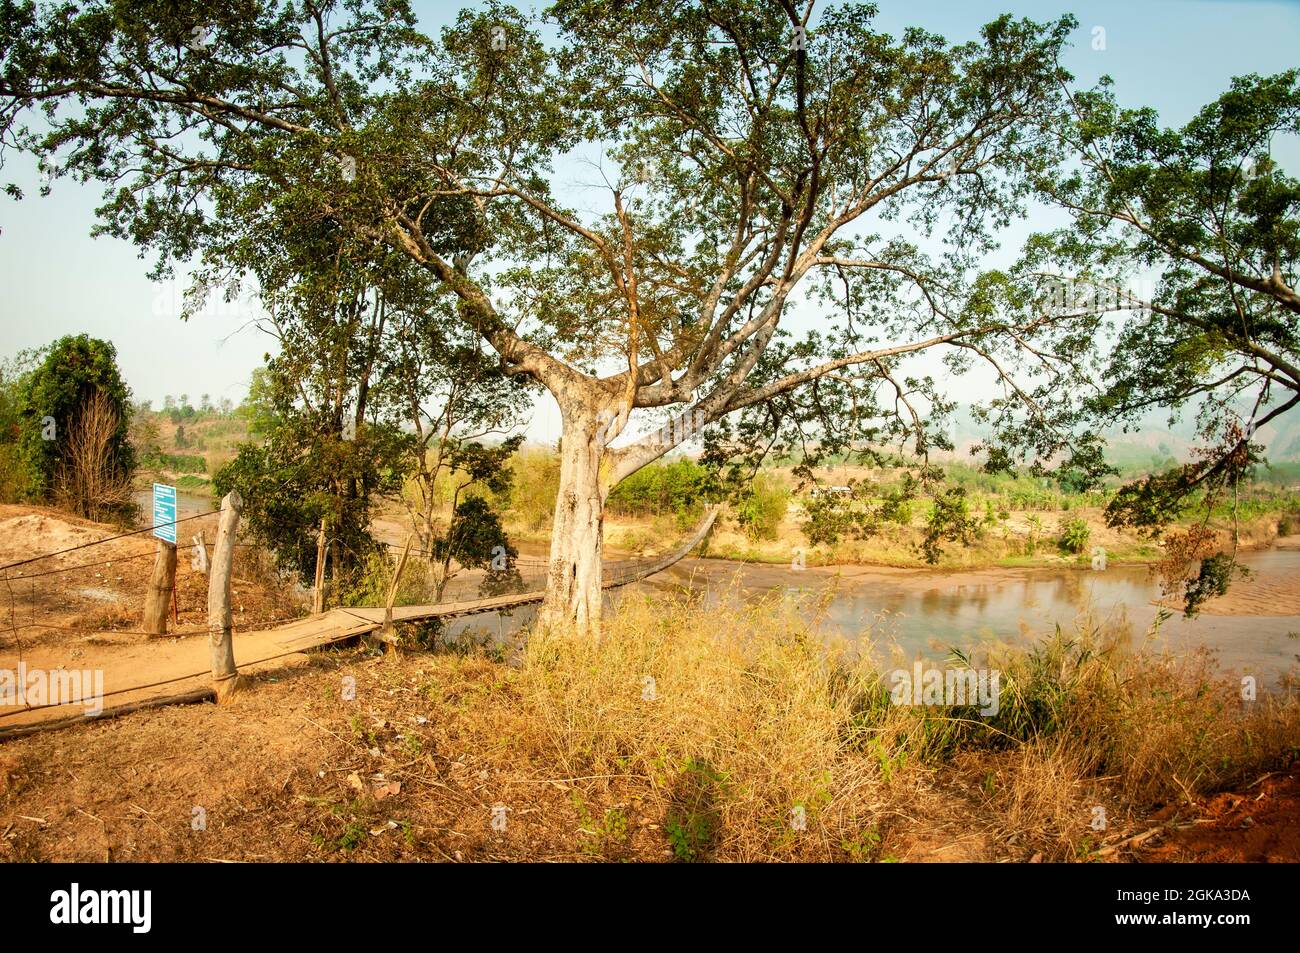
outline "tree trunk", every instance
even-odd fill
[[[326,520],[322,518],[317,541],[316,561],[313,592],[313,603],[312,610],[315,615],[324,612],[324,590],[326,547]]]
[[[143,629],[153,635],[165,635],[167,630],[167,618],[170,610],[174,592],[177,563],[177,550],[176,545],[160,539],[157,544],[157,554],[149,586],[147,590],[143,618]]]
[[[218,531],[214,547],[209,584],[208,607],[211,667],[217,703],[221,704],[230,699],[238,688],[238,677],[233,652],[233,626],[230,595],[231,591],[233,552],[242,506],[242,499],[237,491],[231,491],[222,501]]]
[[[603,448],[594,411],[565,411],[560,454],[560,477],[553,525],[546,594],[538,617],[544,626],[572,624],[578,634],[598,635],[602,604],[603,507],[605,495],[601,486],[600,467]]]

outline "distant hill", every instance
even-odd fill
[[[1107,458],[1121,468],[1148,466],[1172,458],[1184,463],[1190,458],[1192,448],[1202,442],[1197,438],[1195,420],[1191,412],[1185,413],[1170,425],[1168,410],[1153,410],[1126,431],[1119,427],[1109,428],[1101,433],[1108,443]],[[1267,458],[1272,463],[1300,461],[1300,409],[1279,417],[1258,430],[1258,440],[1265,445]],[[946,432],[956,448],[956,458],[969,459],[972,447],[983,441],[989,431],[972,418],[969,407],[959,407],[953,414]]]

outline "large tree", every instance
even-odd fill
[[[22,379],[19,394],[19,454],[26,467],[32,497],[57,502],[86,517],[128,519],[136,513],[131,494],[137,456],[129,438],[132,410],[130,392],[118,368],[114,344],[82,334],[62,337],[42,352],[41,362]]]
[[[505,373],[531,377],[556,397],[563,419],[562,457],[544,618],[590,626],[600,618],[603,502],[613,485],[704,427],[731,418],[719,439],[737,451],[809,442],[829,449],[851,440],[912,436],[925,449],[925,418],[945,407],[931,380],[906,375],[905,356],[945,344],[1000,369],[1009,351],[1028,346],[1053,318],[1031,311],[1013,327],[1000,315],[1022,292],[997,272],[980,273],[981,258],[1057,154],[1058,138],[1034,120],[1061,110],[1059,51],[1074,23],[1069,17],[1047,25],[1002,16],[961,46],[916,29],[896,38],[872,30],[870,5],[844,5],[814,14],[813,3],[560,2],[548,11],[557,39],[544,44],[535,23],[495,2],[461,16],[435,40],[420,34],[405,2],[156,4],[117,0],[47,6],[0,2],[0,136],[39,154],[55,172],[109,183],[99,229],[157,249],[161,267],[201,254],[216,262],[234,245],[246,210],[269,207],[392,248],[456,298],[455,320],[493,348]],[[634,413],[675,413],[677,422],[654,436],[611,447]],[[560,174],[577,166],[576,179],[606,183],[599,205],[556,187]],[[817,316],[817,330],[796,335],[789,318],[798,305]],[[946,237],[942,253],[922,254],[917,235]],[[24,125],[33,108],[44,110],[39,129]]]
[[[1257,431],[1300,405],[1300,181],[1284,172],[1272,155],[1274,140],[1300,133],[1300,70],[1267,77],[1243,76],[1180,128],[1164,127],[1154,109],[1122,107],[1109,82],[1068,96],[1069,113],[1056,126],[1073,160],[1039,182],[1044,197],[1071,214],[1070,226],[1033,237],[1018,271],[1063,320],[1048,351],[1079,369],[1072,387],[1056,387],[1037,395],[1040,415],[1026,418],[1021,403],[996,407],[995,461],[1010,465],[1017,450],[1042,459],[1057,453],[1081,430],[1140,426],[1152,412],[1195,413],[1201,445],[1190,462],[1121,487],[1108,509],[1108,522],[1158,534],[1188,512],[1199,512],[1200,520],[1170,538],[1172,584],[1183,583],[1186,610],[1193,613],[1204,598],[1223,591],[1234,566],[1234,552],[1221,552],[1217,534],[1206,525],[1214,506],[1230,502],[1264,450]]]

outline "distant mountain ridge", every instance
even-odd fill
[[[1126,432],[1122,427],[1107,428],[1101,432],[1108,445],[1107,455],[1112,462],[1123,464],[1172,457],[1182,462],[1190,459],[1192,448],[1203,443],[1197,436],[1193,411],[1187,410],[1169,426],[1169,410],[1157,409],[1146,414]],[[1265,446],[1267,460],[1276,463],[1300,460],[1300,408],[1276,418],[1259,429],[1256,439]],[[973,446],[982,442],[990,431],[973,419],[968,404],[955,410],[944,429],[956,449],[956,457],[968,460]]]

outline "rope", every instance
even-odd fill
[[[156,524],[133,531],[82,544],[65,549],[32,557],[1,566],[0,571],[4,571],[44,559],[76,551],[148,532],[161,527],[174,525],[191,520],[202,518],[212,515],[211,513],[201,513],[160,524]]]
[[[605,581],[602,588],[611,588],[627,584],[657,572],[679,561],[704,538],[716,519],[718,508],[714,507],[706,515],[699,526],[686,542],[668,555],[657,560],[635,560],[624,567],[626,571]],[[499,597],[480,600],[484,605],[480,608],[468,608],[455,613],[446,613],[447,617],[512,608],[543,600],[545,590],[535,590],[510,597]],[[142,691],[205,676],[208,671],[200,671],[142,685],[134,685],[104,693],[100,697],[105,698],[127,693]],[[60,702],[22,708],[0,713],[0,719],[28,712],[67,706],[68,702]],[[316,643],[309,648],[317,648],[360,635],[365,632],[358,631],[339,634]],[[299,648],[248,662],[244,665],[254,665],[305,652],[308,648]],[[24,628],[31,626],[41,626],[58,629],[62,627],[35,622],[24,624]],[[114,630],[79,630],[67,628],[71,631],[110,632]],[[441,613],[431,612],[426,617],[437,617]],[[371,630],[378,628],[376,623]]]

